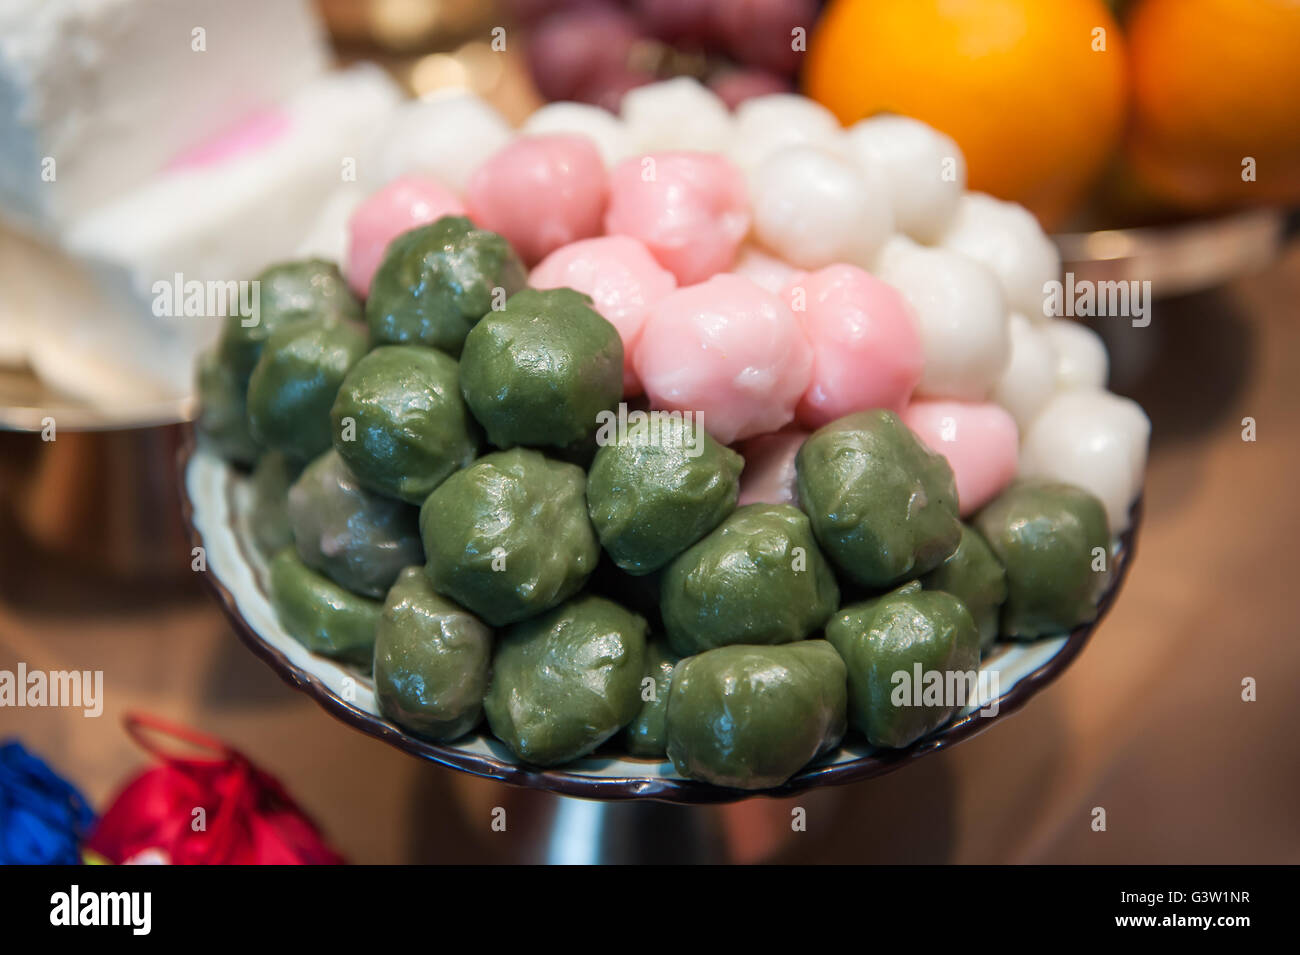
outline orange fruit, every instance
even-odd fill
[[[1235,202],[1300,201],[1300,0],[1141,0],[1131,10],[1128,25],[1132,91],[1133,127],[1126,153],[1140,179],[1161,197],[1192,208],[1207,208]],[[1255,181],[1242,181],[1244,159],[1255,159]]]
[[[1122,35],[1103,0],[832,0],[810,38],[803,77],[804,90],[832,110],[845,125],[883,110],[913,116],[954,137],[966,155],[970,187],[1025,204],[1047,225],[1059,224],[1088,189],[1117,145],[1123,128],[1126,84]]]

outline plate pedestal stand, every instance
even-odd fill
[[[464,824],[483,829],[478,841],[504,852],[511,862],[543,864],[692,864],[757,863],[770,861],[798,838],[809,838],[818,821],[831,818],[847,791],[834,786],[777,799],[758,797],[731,804],[684,806],[645,800],[608,801],[578,799],[504,785],[465,774],[454,774],[451,785]]]

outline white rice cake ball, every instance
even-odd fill
[[[404,175],[430,176],[458,193],[463,191],[472,173],[514,137],[514,132],[501,114],[477,96],[458,89],[426,100],[413,101],[402,105],[374,138],[369,153],[361,157],[359,176],[370,193]]]
[[[620,118],[600,107],[583,103],[569,102],[554,102],[544,105],[529,116],[522,125],[521,132],[528,135],[575,134],[586,136],[594,143],[607,167],[611,167],[634,153],[629,132]]]
[[[955,140],[918,120],[894,115],[882,115],[862,120],[850,127],[845,137],[848,148],[857,161],[881,172],[889,188],[896,228],[920,242],[931,243],[937,242],[954,217],[966,187],[967,170],[964,156]]]
[[[727,106],[717,95],[691,77],[679,77],[635,88],[625,93],[620,105],[620,112],[633,148],[636,153],[682,150],[721,152],[725,149],[732,137],[733,121]]]
[[[1087,326],[1071,319],[1055,319],[1040,325],[1053,348],[1056,358],[1056,386],[1057,390],[1092,389],[1105,389],[1108,377],[1109,363],[1106,349],[1099,335]]]
[[[1009,316],[1010,357],[1007,365],[993,392],[993,398],[1015,418],[1020,434],[1024,435],[1037,414],[1057,391],[1057,356],[1041,323],[1035,324],[1016,312]]]
[[[1044,316],[1046,283],[1060,280],[1061,264],[1059,251],[1030,212],[1016,203],[1002,201],[981,193],[970,193],[961,198],[954,217],[940,240],[942,246],[970,257],[991,269],[1001,283],[1010,308],[1036,321]]]
[[[850,157],[842,128],[834,115],[822,105],[798,94],[770,94],[749,99],[739,105],[735,114],[735,126],[732,139],[727,145],[727,156],[750,177],[765,159],[784,147],[798,145],[814,146],[846,158]]]
[[[1151,428],[1149,418],[1137,403],[1099,389],[1058,393],[1037,416],[1024,439],[1020,456],[1020,474],[1025,477],[1040,477],[1073,484],[1094,494],[1104,505],[1112,534],[1117,534],[1129,527],[1129,511],[1141,490]]]
[[[1007,310],[999,283],[989,270],[970,259],[945,249],[923,247],[902,236],[893,236],[880,254],[875,274],[901,291],[914,309],[925,353],[925,367],[916,393],[922,396],[974,401],[986,399],[1000,379],[1009,361],[1011,344]]]
[[[782,148],[760,164],[750,184],[754,232],[761,245],[789,263],[804,269],[816,269],[835,264],[852,264],[868,269],[892,231],[892,219],[887,192],[878,178],[874,180],[852,162],[815,147],[799,145]]]

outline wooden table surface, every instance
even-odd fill
[[[1154,433],[1137,561],[1118,605],[1073,667],[1014,717],[960,746],[877,780],[784,801],[754,800],[726,810],[662,808],[654,824],[685,856],[702,828],[719,836],[724,856],[741,860],[904,862],[1300,863],[1300,591],[1293,538],[1300,529],[1300,317],[1300,247],[1292,247],[1280,263],[1215,293],[1157,303],[1151,326],[1135,330],[1113,319],[1101,329],[1112,349],[1112,386],[1142,402],[1153,420]],[[88,563],[52,553],[26,537],[47,447],[32,435],[0,435],[0,498],[14,510],[0,528],[0,669],[103,669],[106,705],[98,719],[61,709],[0,709],[0,737],[14,735],[80,786],[99,808],[146,761],[120,729],[124,711],[155,712],[223,736],[279,776],[352,862],[536,860],[539,821],[558,811],[556,800],[464,777],[414,759],[335,722],[284,684],[240,644],[192,574],[151,582],[121,580]],[[490,830],[491,806],[508,804],[518,824],[501,833]],[[807,832],[789,833],[790,808],[807,809]],[[1256,419],[1257,441],[1242,441],[1242,418]],[[1241,700],[1245,677],[1257,680],[1257,701]],[[1106,809],[1106,832],[1091,828],[1094,807]],[[84,469],[96,480],[98,469],[89,455]]]

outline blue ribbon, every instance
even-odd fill
[[[81,861],[79,843],[89,831],[95,819],[95,814],[77,789],[56,774],[42,761],[28,752],[15,740],[0,745],[0,864],[77,864]]]

